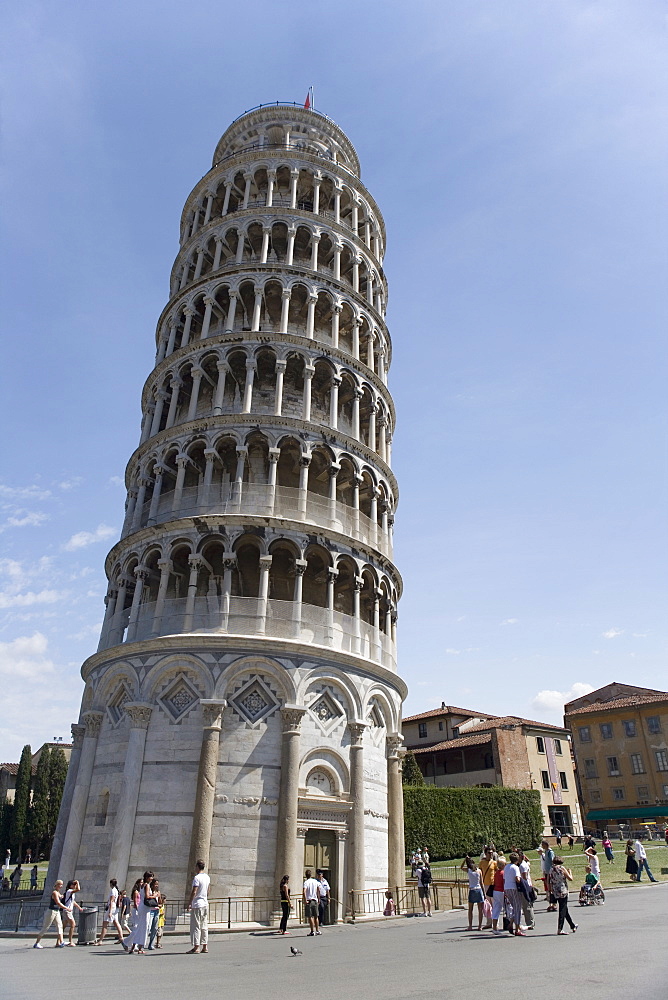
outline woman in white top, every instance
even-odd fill
[[[462,870],[466,870],[469,884],[468,905],[468,919],[469,925],[467,930],[472,932],[473,912],[474,905],[478,906],[478,930],[482,930],[484,895],[482,885],[482,875],[475,862],[468,855],[461,866]]]
[[[118,906],[119,893],[117,884],[117,880],[114,878],[109,881],[110,889],[103,918],[102,928],[99,939],[96,941],[96,945],[100,945],[104,939],[110,922],[117,932],[117,939],[120,944],[124,945],[122,928],[119,921]]]
[[[68,946],[74,947],[73,935],[76,924],[73,912],[75,907],[81,912],[82,908],[76,900],[76,892],[80,892],[80,885],[78,880],[72,880],[68,882],[63,899],[63,904],[62,919],[69,932],[69,937]]]
[[[151,887],[151,883],[154,879],[154,874],[151,870],[144,873],[143,882],[139,894],[140,899],[137,911],[137,924],[132,935],[132,943],[128,953],[144,954],[148,942],[149,924],[149,918],[154,907],[158,905],[157,895]]]

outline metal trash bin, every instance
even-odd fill
[[[98,906],[92,906],[90,907],[84,907],[79,914],[78,925],[78,934],[77,945],[94,945],[97,937]]]

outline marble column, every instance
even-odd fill
[[[73,743],[55,831],[51,850],[48,868],[44,886],[43,900],[47,901],[50,896],[54,883],[59,876],[59,872],[68,822],[70,815],[73,796],[77,780],[86,727],[74,723],[71,727]]]
[[[403,795],[401,763],[401,750],[403,739],[401,734],[395,733],[387,736],[386,741],[387,771],[388,850],[388,886],[392,888],[402,886],[405,882],[405,861]]]
[[[364,760],[363,741],[366,722],[352,722],[347,725],[351,735],[350,750],[350,796],[352,803],[350,818],[350,835],[348,861],[348,891],[365,888],[364,839]]]
[[[286,705],[281,711],[283,725],[281,755],[281,770],[276,853],[275,883],[279,883],[284,874],[289,874],[292,893],[298,894],[302,883],[303,854],[301,859],[297,859],[297,835],[301,722],[306,710],[300,707]]]
[[[218,761],[223,711],[226,705],[226,700],[201,699],[203,718],[203,728],[190,847],[188,871],[186,882],[186,896],[188,898],[191,884],[191,875],[198,860],[202,860],[208,870],[215,797]]]
[[[104,714],[98,711],[92,711],[83,714],[85,729],[80,755],[76,783],[73,790],[59,868],[59,876],[66,882],[75,876],[76,866],[84,824],[92,774],[94,765],[99,734]]]
[[[120,797],[116,811],[112,843],[109,858],[107,879],[116,878],[120,887],[126,886],[143,767],[145,743],[153,706],[148,704],[127,702],[122,706],[130,722],[130,728],[123,772]]]

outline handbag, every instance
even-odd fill
[[[488,886],[486,891],[486,895],[488,898],[492,898],[494,893],[494,885],[493,883]]]
[[[159,908],[159,901],[153,897],[144,897],[144,905],[152,909]]]

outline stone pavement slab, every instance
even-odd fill
[[[498,1000],[542,994],[591,1000],[665,1000],[668,995],[668,952],[665,927],[668,914],[668,884],[609,891],[605,906],[580,908],[572,899],[571,912],[580,929],[564,938],[556,936],[556,914],[547,914],[543,902],[537,906],[536,930],[523,938],[465,931],[466,917],[461,911],[436,914],[432,919],[406,918],[381,923],[325,928],[321,937],[308,938],[301,929],[284,939],[271,932],[212,936],[209,955],[186,956],[189,943],[185,936],[166,937],[164,949],[141,957],[128,956],[118,947],[55,949],[44,938],[45,948],[37,952],[27,940],[0,939],[0,995],[7,1000],[72,1000],[73,995],[89,1000],[108,1000],[109,995],[150,995],[165,1000],[183,1000],[193,995],[277,1000],[317,994],[356,1000],[430,1000],[437,997],[455,1000],[477,1000],[487,992]],[[290,944],[302,950],[302,957],[290,956]]]

